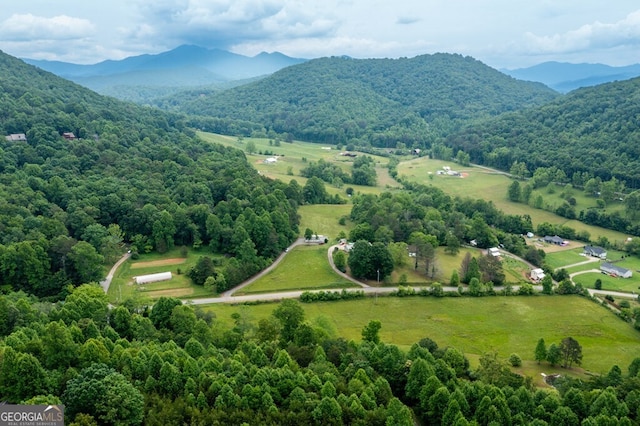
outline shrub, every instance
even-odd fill
[[[522,365],[522,361],[518,354],[512,353],[509,358],[509,363],[514,367],[519,367]]]

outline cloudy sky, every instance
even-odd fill
[[[347,55],[359,58],[384,57],[410,57],[425,53],[446,52],[470,55],[496,68],[519,68],[550,60],[569,62],[598,62],[613,65],[640,63],[640,3],[635,0],[305,0],[3,0],[0,9],[0,49],[17,57],[91,63],[146,53],[159,53],[187,43],[210,48],[219,48],[250,56],[266,51],[278,51],[290,56],[306,58],[336,55]]]

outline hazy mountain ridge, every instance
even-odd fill
[[[510,70],[506,69],[500,70],[508,75],[523,80],[540,82],[562,93],[566,93],[581,87],[587,87],[609,82],[625,80],[640,76],[640,64],[618,67],[601,64],[595,64],[583,63],[577,64],[558,62],[546,62],[530,67]]]
[[[250,79],[270,74],[285,67],[307,61],[304,59],[292,58],[277,52],[273,53],[264,52],[252,57],[245,56],[218,49],[210,49],[189,45],[184,45],[172,50],[154,55],[147,54],[131,57],[116,61],[108,60],[92,65],[84,65],[55,61],[23,59],[25,62],[87,87],[99,93],[120,97],[124,99],[145,102],[154,97],[167,95],[167,88],[173,88],[172,93],[178,90],[202,86],[224,87],[227,82]],[[145,92],[146,96],[136,96],[138,91]],[[123,93],[129,96],[122,97]],[[155,87],[157,91],[150,90]]]
[[[485,118],[505,112],[543,104],[555,98],[558,94],[542,84],[516,80],[472,58],[451,54],[436,54],[397,59],[356,59],[337,57],[316,59],[284,69],[254,83],[230,89],[221,94],[213,92],[203,93],[198,98],[173,96],[157,105],[191,114],[229,119],[253,121],[279,133],[288,133],[299,139],[321,142],[346,142],[352,139],[365,139],[375,146],[386,146],[400,142],[425,146],[433,139],[453,130],[465,121]]]

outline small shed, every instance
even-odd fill
[[[171,272],[163,272],[161,273],[145,275],[135,277],[136,284],[143,284],[156,282],[169,280],[173,277]]]
[[[600,269],[602,272],[613,276],[625,278],[632,278],[632,271],[628,269],[612,264],[612,263],[605,262],[600,265]]]
[[[545,274],[542,268],[536,268],[531,270],[530,276],[533,281],[539,281],[545,278]]]
[[[498,248],[496,247],[489,248],[488,253],[488,254],[494,257],[498,257],[500,256],[500,252]]]

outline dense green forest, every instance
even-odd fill
[[[235,131],[274,132],[307,141],[327,143],[352,143],[382,147],[395,147],[399,141],[408,146],[427,147],[439,137],[450,132],[466,121],[484,118],[530,106],[541,105],[555,98],[557,93],[540,84],[515,80],[469,57],[447,54],[436,54],[398,59],[356,59],[335,57],[318,59],[283,69],[262,80],[219,93],[201,92],[198,98],[173,96],[159,103],[161,107],[201,116],[213,117],[217,120],[193,119],[205,130],[224,133],[229,128],[227,120],[242,121],[246,124],[235,126]],[[256,123],[260,126],[252,130],[245,122]]]
[[[469,127],[464,131],[449,136],[445,143],[456,151],[461,150],[470,155],[471,161],[508,171],[515,162],[524,163],[531,174],[539,167],[557,167],[570,179],[576,173],[587,173],[607,182],[613,177],[626,183],[627,187],[640,188],[640,147],[638,143],[640,136],[639,114],[640,78],[576,90],[544,106],[511,113]]]
[[[241,151],[200,142],[185,125],[181,117],[103,97],[2,54],[0,60],[0,165],[0,280],[4,289],[22,290],[42,296],[63,296],[69,286],[102,279],[102,263],[113,263],[123,251],[123,243],[129,243],[133,252],[165,251],[175,246],[208,246],[212,252],[229,255],[218,267],[219,288],[235,285],[264,267],[298,235],[296,206],[303,202],[303,188],[294,182],[287,184],[264,179],[252,168]],[[26,133],[27,142],[5,140],[4,134]],[[69,141],[61,136],[72,131],[78,138]]]
[[[531,381],[511,372],[506,361],[491,353],[484,354],[473,370],[462,352],[453,347],[440,347],[426,335],[406,353],[380,340],[378,332],[385,323],[371,320],[362,330],[362,342],[347,341],[330,335],[322,326],[309,324],[298,301],[289,300],[275,306],[271,317],[255,323],[247,315],[235,314],[233,328],[220,327],[214,315],[171,298],[160,298],[151,310],[129,303],[111,310],[100,286],[84,285],[75,289],[61,304],[44,303],[20,293],[0,296],[0,397],[11,403],[63,404],[68,425],[170,425],[179,424],[202,425],[256,424],[279,425],[414,425],[414,414],[422,424],[581,425],[635,424],[640,416],[640,357],[629,366],[613,366],[608,374],[583,381],[563,377],[554,382],[558,392],[532,388]],[[563,342],[531,343],[531,351],[538,359],[568,366],[581,360],[580,342],[563,338]]]

